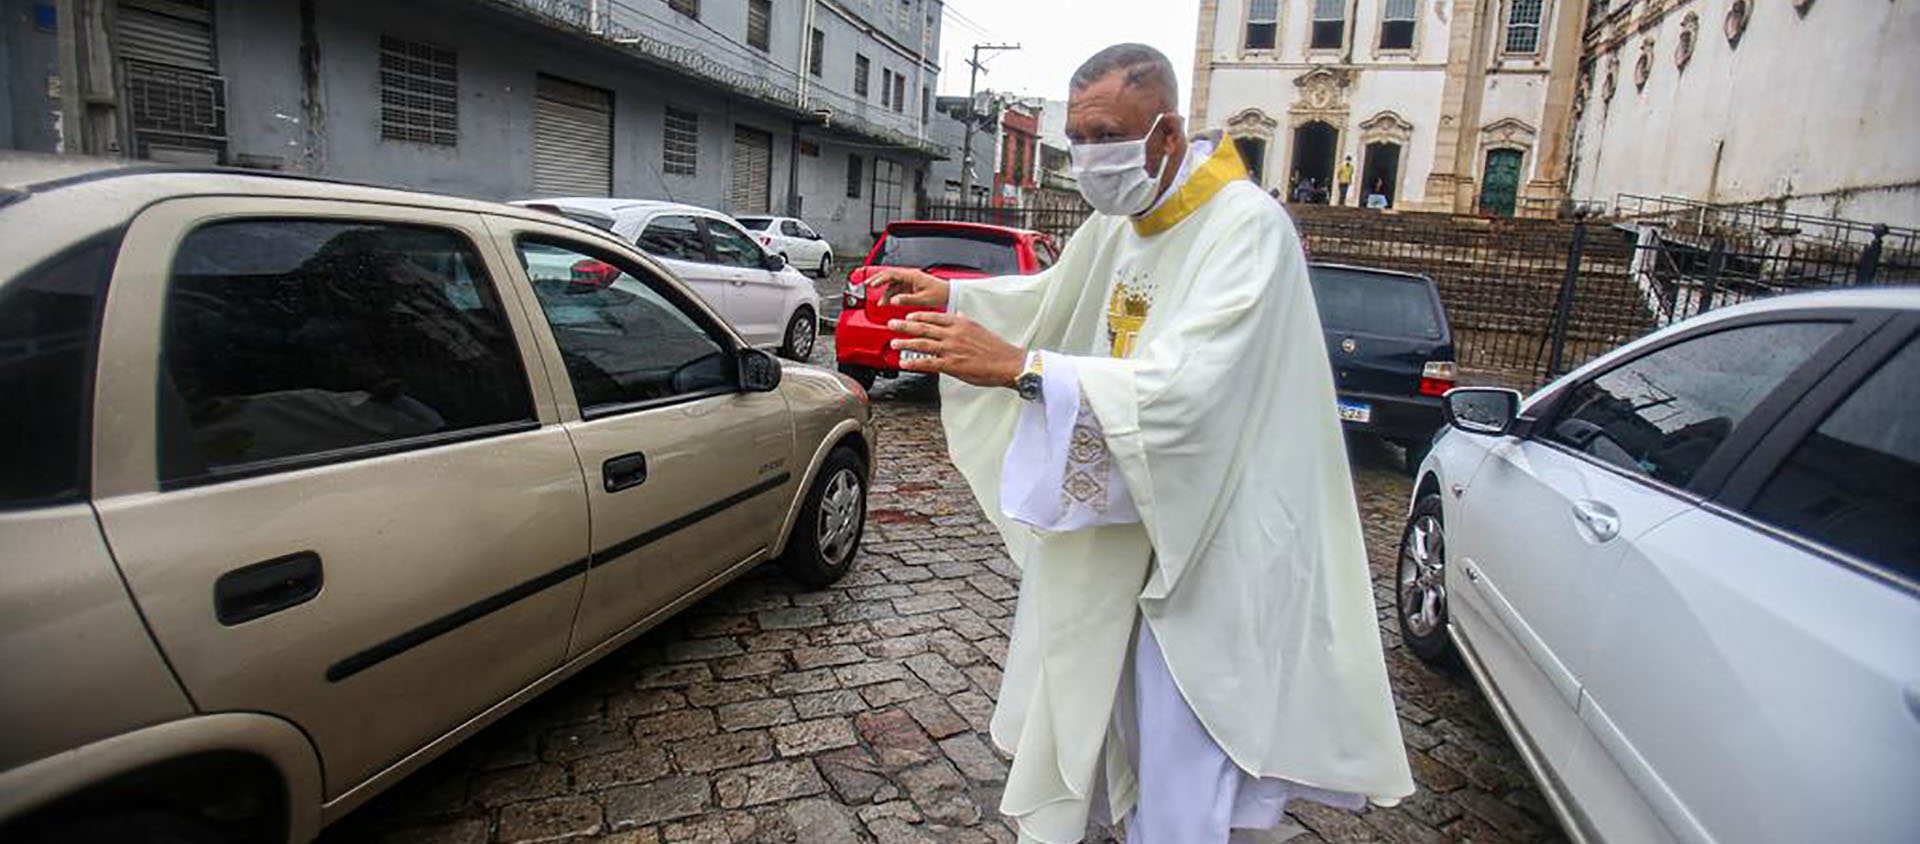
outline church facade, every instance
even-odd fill
[[[1293,200],[1452,212],[1552,216],[1568,192],[1568,133],[1580,61],[1585,5],[1581,0],[1201,0],[1190,115],[1195,129],[1224,128],[1234,137],[1256,180]]]
[[[1676,196],[1704,203],[1750,206],[1813,216],[1920,228],[1920,111],[1920,5],[1829,0],[1590,0],[1582,71],[1576,91],[1570,178],[1574,197],[1610,200],[1621,195]]]

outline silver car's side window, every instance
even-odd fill
[[[1747,509],[1756,518],[1894,570],[1913,580],[1920,578],[1920,478],[1920,418],[1913,401],[1913,387],[1920,382],[1920,342],[1911,342],[1844,399],[1787,457]]]
[[[236,472],[250,474],[379,452],[368,448],[535,422],[530,393],[503,309],[478,253],[461,233],[429,227],[320,219],[255,219],[213,223],[190,232],[178,248],[166,295],[158,419],[161,480],[174,483],[214,480]]]
[[[1845,326],[1837,322],[1783,322],[1737,327],[1680,342],[1629,361],[1576,387],[1547,431],[1548,438],[1610,464],[1679,487],[1685,487],[1725,439],[1775,389]]]
[[[736,383],[733,358],[726,345],[691,312],[648,280],[600,257],[564,243],[525,239],[519,245],[520,257],[553,335],[583,414],[594,416],[645,403],[732,390]]]

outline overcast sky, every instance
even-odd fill
[[[1104,46],[1129,41],[1146,43],[1167,53],[1178,75],[1182,112],[1188,105],[1199,0],[952,0],[948,2],[941,37],[940,95],[964,95],[968,88],[970,46],[976,43],[1018,43],[1022,50],[982,54],[989,72],[980,76],[980,88],[1065,100],[1068,79],[1081,62]]]

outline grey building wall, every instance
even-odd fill
[[[613,196],[680,201],[736,213],[729,205],[735,127],[751,127],[773,135],[769,212],[785,213],[796,116],[637,57],[626,47],[514,12],[515,0],[317,0],[308,6],[313,26],[303,31],[301,0],[216,0],[214,7],[219,69],[227,84],[227,163],[498,200],[533,196],[532,125],[537,78],[544,74],[608,90],[613,97]],[[800,157],[798,184],[804,215],[845,257],[862,253],[872,243],[875,160],[889,158],[906,167],[902,214],[911,217],[928,156],[849,129],[858,117],[911,138],[925,136],[918,104],[921,88],[934,86],[933,49],[916,55],[922,32],[937,32],[938,2],[910,0],[917,24],[905,27],[876,11],[900,0],[817,0],[814,25],[825,33],[821,76],[805,78],[807,103],[834,111],[830,125],[800,129],[820,154]],[[746,46],[746,3],[708,0],[694,22],[660,2],[608,4],[607,34],[629,33],[688,48],[689,61],[708,61],[791,92],[782,98],[798,110],[806,1],[774,0],[768,51]],[[458,144],[443,146],[381,139],[379,45],[382,35],[452,47],[458,54]],[[17,148],[53,151],[58,144],[57,101],[46,96],[46,80],[59,74],[58,35],[34,29],[31,0],[0,0],[7,24],[0,64],[9,95],[0,141]],[[701,116],[696,173],[668,176],[663,167],[665,110],[669,105]],[[883,68],[906,75],[908,105],[899,112],[880,106]],[[871,88],[865,100],[852,94],[856,53],[872,61]],[[846,197],[848,155],[861,157],[860,197]],[[585,24],[585,0],[578,0],[576,20]],[[540,4],[542,12],[572,8]],[[310,62],[302,46],[317,47]]]
[[[948,158],[930,164],[927,187],[928,193],[939,201],[950,202],[958,200],[962,177],[966,136],[964,117],[967,109],[966,97],[940,97],[928,130],[933,141],[952,150]],[[996,162],[997,134],[991,127],[992,119],[983,113],[977,125],[987,128],[977,128],[972,137],[973,155],[973,202],[984,203],[990,199]]]
[[[320,3],[314,29],[320,55],[318,75],[320,110],[305,113],[298,0],[255,0],[218,4],[221,72],[229,79],[229,159],[239,163],[495,200],[533,197],[532,150],[533,93],[541,73],[612,91],[614,106],[613,195],[673,200],[734,212],[728,203],[735,126],[749,126],[773,135],[770,211],[784,212],[794,129],[793,119],[657,71],[650,71],[616,47],[591,45],[530,23],[493,16],[458,14],[460,3],[439,4],[447,14],[424,13],[418,6],[368,2]],[[381,35],[448,46],[458,51],[459,143],[451,147],[385,140],[380,135],[378,56]],[[860,254],[871,243],[872,161],[885,154],[909,166],[909,182],[924,161],[901,149],[884,152],[810,130],[803,135],[819,146],[820,156],[801,156],[799,185],[805,217],[845,255]],[[663,126],[668,105],[700,115],[699,148],[694,175],[664,174]],[[862,154],[865,168],[860,199],[845,197],[848,153]],[[780,54],[782,29],[777,5],[770,53]],[[706,24],[721,26],[715,15],[731,4],[705,3]],[[797,58],[798,40],[785,48]],[[846,60],[849,89],[852,61]]]
[[[0,138],[8,148],[42,152],[55,152],[61,149],[60,102],[49,91],[48,82],[60,74],[57,33],[37,28],[32,0],[0,0],[0,10],[4,11],[6,33],[0,39],[0,80],[8,94],[8,101],[0,120]]]

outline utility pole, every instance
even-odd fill
[[[961,190],[961,201],[963,206],[971,202],[973,156],[972,141],[978,118],[975,105],[977,94],[977,77],[986,70],[980,61],[980,54],[983,50],[994,51],[1017,50],[1022,48],[1017,44],[1008,45],[976,44],[972,47],[972,56],[968,62],[971,69],[967,105],[967,116],[963,146]]]

